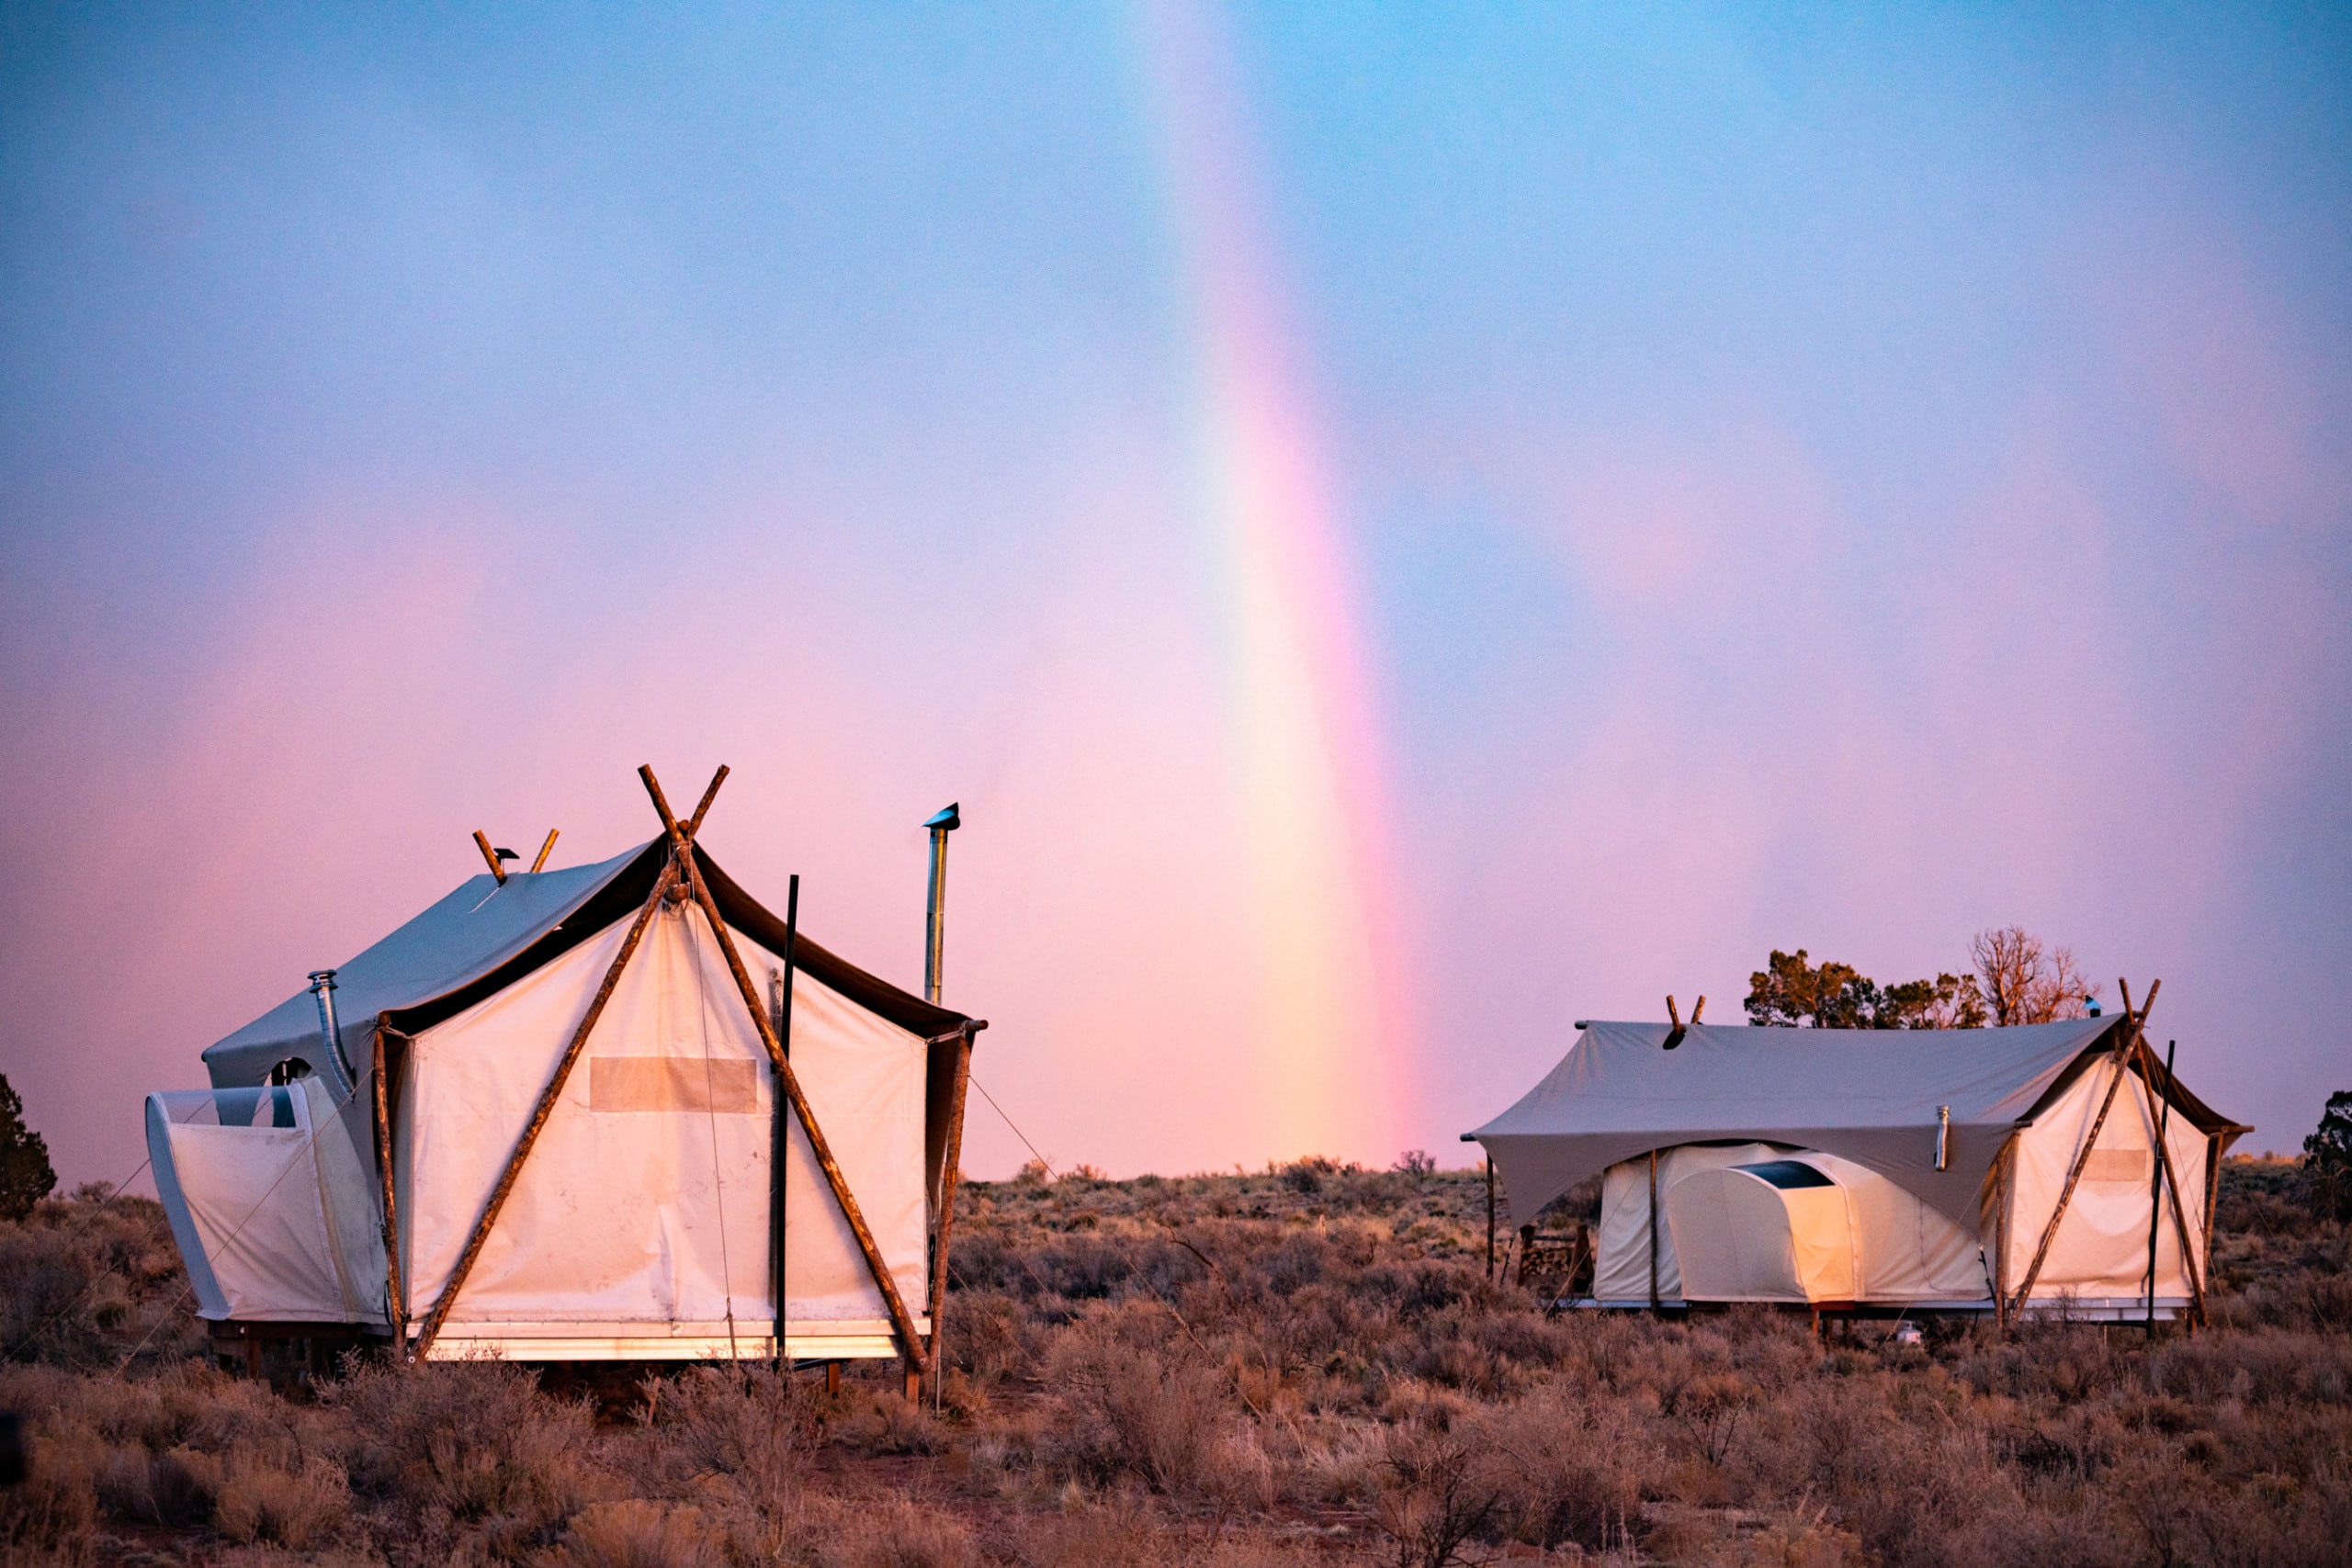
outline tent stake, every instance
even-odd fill
[[[709,921],[745,1007],[781,1079],[818,1162],[858,1245],[888,1312],[910,1375],[921,1368],[922,1341],[871,1232],[788,1064],[727,926],[693,859],[691,829],[680,828],[649,765],[639,767],[639,774],[667,829],[691,894]],[[728,771],[723,766],[710,786],[713,795]]]
[[[2127,985],[2122,986],[2126,1009],[2114,1055],[2116,1072],[2101,1102],[2100,1109],[2074,1161],[2067,1179],[2017,1295],[2014,1309],[2021,1315],[2028,1296],[2035,1284],[2059,1227],[2127,1071],[2127,1058],[2160,988],[2161,979],[2154,983],[2137,1015],[2132,1010]]]

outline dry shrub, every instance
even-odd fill
[[[1503,1484],[1493,1464],[1455,1434],[1409,1427],[1391,1428],[1386,1437],[1374,1518],[1396,1546],[1398,1568],[1445,1568],[1470,1539],[1486,1533],[1503,1506]]]
[[[704,1475],[737,1480],[756,1497],[774,1499],[792,1491],[815,1438],[817,1420],[814,1400],[806,1383],[797,1384],[763,1365],[736,1368],[694,1367],[667,1385],[651,1416],[652,1432],[644,1447],[651,1462],[642,1467],[661,1485],[674,1485]]]
[[[91,1429],[78,1423],[33,1425],[28,1435],[28,1475],[24,1483],[0,1490],[0,1555],[11,1561],[36,1553],[72,1553],[87,1551],[98,1517],[96,1480],[107,1460],[106,1445]]]
[[[641,1499],[628,1499],[590,1506],[571,1519],[560,1544],[537,1559],[547,1568],[725,1568],[727,1557],[722,1535],[704,1523],[700,1510],[692,1506],[669,1506]]]
[[[844,1388],[843,1401],[831,1419],[829,1429],[832,1438],[857,1452],[870,1456],[940,1453],[948,1447],[947,1433],[923,1403],[907,1401],[895,1390],[877,1393],[865,1384],[852,1384]]]
[[[820,1555],[827,1568],[977,1568],[982,1559],[970,1528],[951,1514],[899,1496],[876,1506],[830,1510]]]
[[[1503,1535],[1549,1550],[1568,1544],[1597,1551],[1625,1544],[1641,1519],[1643,1476],[1663,1469],[1664,1450],[1634,1411],[1622,1402],[1596,1400],[1555,1384],[1502,1410],[1484,1414],[1465,1429],[1467,1441],[1488,1455],[1498,1478],[1497,1526]]]
[[[610,1492],[610,1479],[594,1463],[592,1417],[587,1402],[561,1403],[542,1397],[527,1371],[497,1361],[471,1360],[354,1367],[343,1380],[322,1387],[321,1401],[344,1422],[339,1437],[352,1485],[365,1498],[389,1506],[402,1521],[432,1540],[474,1521],[495,1521],[498,1539],[516,1550],[549,1540],[574,1512]]]
[[[1040,1458],[1059,1475],[1100,1485],[1131,1478],[1170,1496],[1200,1497],[1216,1494],[1227,1416],[1222,1376],[1199,1357],[1160,1348],[1173,1326],[1167,1314],[1138,1308],[1102,1314],[1072,1326],[1056,1348],[1047,1366],[1047,1381],[1060,1391],[1042,1437]]]
[[[213,1500],[214,1523],[230,1539],[246,1542],[266,1542],[302,1551],[324,1542],[349,1512],[350,1488],[343,1469],[322,1456],[310,1456],[297,1472],[232,1454]]]
[[[173,1360],[192,1351],[201,1332],[183,1299],[185,1278],[162,1205],[150,1198],[114,1194],[103,1184],[90,1184],[69,1198],[43,1200],[22,1223],[0,1222],[0,1357],[94,1370],[110,1367],[141,1348],[151,1360]]]
[[[1036,1362],[1034,1320],[1022,1302],[1000,1290],[965,1293],[958,1292],[952,1299],[952,1325],[947,1337],[947,1365],[983,1388],[994,1386],[1009,1377],[1031,1371]],[[958,1275],[965,1270],[959,1258]]]

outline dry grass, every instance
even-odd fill
[[[2291,1167],[2235,1165],[2226,1171],[2213,1330],[2194,1337],[2049,1324],[2007,1337],[1953,1325],[1905,1347],[1872,1329],[1823,1342],[1799,1318],[1757,1310],[1662,1323],[1637,1316],[1542,1315],[1522,1292],[1484,1279],[1482,1189],[1468,1175],[1363,1171],[1317,1161],[1254,1174],[1111,1182],[1087,1176],[972,1185],[957,1256],[948,1385],[938,1412],[908,1409],[888,1367],[854,1372],[836,1400],[815,1380],[702,1367],[675,1371],[618,1412],[546,1391],[526,1369],[442,1363],[404,1372],[356,1361],[315,1391],[286,1395],[206,1367],[154,1206],[84,1193],[0,1231],[0,1403],[31,1416],[35,1478],[0,1499],[0,1556],[17,1561],[537,1564],[555,1568],[724,1568],[756,1562],[886,1568],[980,1564],[1436,1564],[1496,1559],[1710,1564],[2341,1563],[2352,1534],[2352,1247],[2342,1225],[2312,1221]]]

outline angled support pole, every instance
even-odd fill
[[[682,871],[688,892],[705,912],[749,1014],[807,1136],[813,1154],[857,1242],[868,1269],[884,1300],[910,1376],[922,1363],[923,1344],[857,1203],[803,1094],[729,931],[693,859],[692,828],[679,826],[649,765],[639,767],[639,775],[671,838],[673,852],[673,873]],[[722,767],[710,786],[713,794],[729,770]]]
[[[2205,1297],[2193,1244],[2179,1195],[2179,1187],[2162,1129],[2165,1123],[2164,1111],[2168,1111],[2171,1088],[2169,1070],[2165,1073],[2165,1096],[2160,1105],[2154,1082],[2158,1065],[2144,1039],[2135,1036],[2143,1088],[2163,1187],[2168,1195],[2184,1268],[2191,1288],[2193,1321],[2200,1325],[2207,1320]],[[2154,1225],[2151,1224],[2150,1324],[2153,1328],[2154,1297]]]
[[[723,766],[713,779],[686,829],[667,821],[673,852],[636,918],[556,1066],[440,1294],[422,1327],[409,1359],[423,1359],[438,1335],[506,1200],[530,1151],[561,1094],[577,1060],[657,909],[680,875],[675,848],[682,837],[689,845],[728,771]]]
[[[2120,983],[2127,1013],[2113,1055],[2115,1070],[2094,1122],[2076,1156],[2010,1309],[2011,1316],[2019,1315],[2035,1284],[2098,1138],[2130,1067],[2130,1062],[2161,985],[2161,979],[2154,982],[2138,1012],[2133,1013],[2126,983]]]

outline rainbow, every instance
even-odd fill
[[[1383,769],[1355,612],[1356,596],[1320,454],[1266,236],[1223,18],[1208,4],[1141,0],[1137,26],[1179,258],[1197,469],[1193,502],[1213,541],[1221,578],[1231,747],[1250,877],[1250,926],[1261,961],[1255,980],[1270,1140],[1282,1153],[1383,1157],[1392,1153],[1407,995],[1397,962],[1384,843]]]

